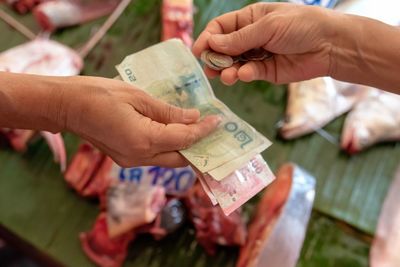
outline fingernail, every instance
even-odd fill
[[[217,115],[214,116],[214,121],[217,126],[220,124],[221,124],[221,123],[223,119],[223,117],[218,115]]]
[[[225,38],[223,34],[215,34],[211,36],[212,41],[217,45],[220,46],[225,46]]]
[[[193,122],[198,120],[200,116],[200,114],[199,110],[195,109],[188,109],[186,110],[185,111],[183,117],[184,122],[189,123]]]

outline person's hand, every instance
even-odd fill
[[[187,162],[177,151],[188,147],[212,132],[219,125],[220,118],[215,116],[209,116],[198,122],[200,115],[198,110],[186,110],[175,107],[153,98],[146,93],[124,82],[110,79],[82,76],[66,78],[68,82],[62,94],[60,106],[64,109],[60,111],[59,119],[61,128],[74,132],[95,145],[120,165],[126,167],[145,165],[152,165],[172,167],[185,166]]]
[[[315,77],[328,75],[330,71],[332,45],[330,41],[335,32],[333,28],[332,17],[339,19],[341,14],[316,7],[297,5],[286,3],[258,3],[246,7],[240,10],[225,14],[212,20],[200,35],[193,47],[193,52],[198,58],[204,50],[209,49],[228,55],[235,56],[254,48],[263,48],[275,54],[271,60],[249,62],[243,65],[238,64],[219,72],[206,67],[205,72],[211,79],[221,74],[221,81],[230,86],[238,80],[249,82],[255,80],[265,80],[275,83],[286,83],[308,79]]]

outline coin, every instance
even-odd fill
[[[205,50],[201,55],[201,59],[206,65],[212,69],[217,70],[221,70],[232,66],[234,62],[233,61],[232,57],[227,55],[222,54],[209,50]]]
[[[219,71],[230,67],[234,64],[239,62],[243,63],[251,61],[260,61],[267,60],[273,57],[272,53],[266,50],[261,48],[252,49],[238,56],[234,56],[234,57],[216,52],[211,50],[206,50],[202,52],[201,57],[202,62],[206,64],[210,68]]]
[[[252,49],[244,53],[240,56],[241,60],[238,61],[262,61],[270,58],[274,55],[272,53],[266,50],[261,48],[256,48],[258,49]]]

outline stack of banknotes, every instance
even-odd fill
[[[128,56],[116,67],[119,74],[118,78],[145,91],[154,97],[183,108],[197,108],[201,113],[202,117],[213,114],[220,116],[222,120],[217,130],[191,147],[180,152],[189,162],[198,175],[201,183],[213,203],[220,205],[227,216],[273,181],[275,177],[262,157],[260,153],[270,146],[271,142],[247,123],[233,113],[226,105],[216,98],[210,85],[200,65],[189,49],[179,39],[171,39]]]

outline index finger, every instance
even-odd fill
[[[197,57],[200,57],[201,53],[205,50],[210,49],[208,42],[209,38],[214,34],[223,34],[230,33],[236,30],[237,26],[238,10],[236,11],[230,12],[222,15],[211,20],[203,31],[199,36],[195,42],[192,49],[193,54]]]
[[[256,4],[249,5],[241,9],[224,14],[215,18],[211,20],[195,42],[192,49],[193,54],[197,57],[200,57],[201,53],[205,50],[210,49],[209,42],[208,42],[212,35],[217,34],[229,34],[257,21],[265,15],[281,7],[284,8],[292,4],[284,3],[254,3]]]
[[[155,124],[152,127],[150,136],[152,151],[154,153],[183,150],[189,147],[201,139],[205,137],[215,130],[220,122],[221,121],[220,117],[213,115],[206,117],[198,123],[192,124],[187,125],[174,123],[165,125]]]

